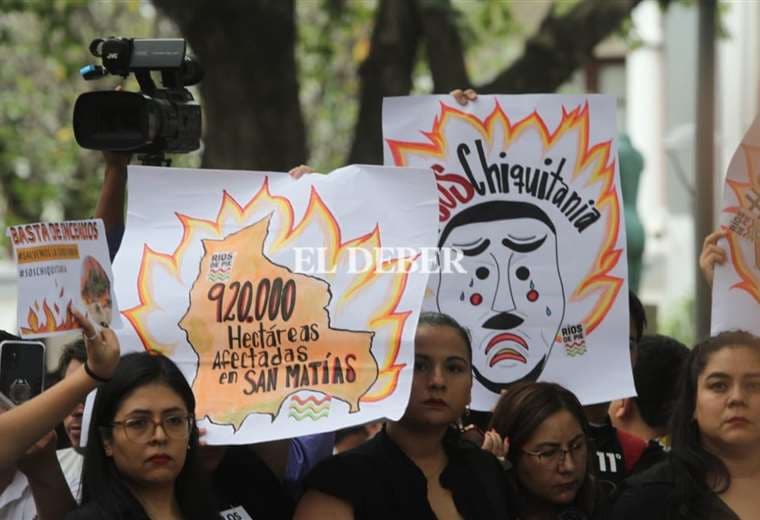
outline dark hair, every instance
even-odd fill
[[[531,218],[542,222],[556,235],[554,224],[544,211],[536,205],[525,202],[501,200],[494,200],[471,206],[456,214],[446,225],[440,234],[438,246],[442,247],[451,232],[457,227],[469,224],[523,218]]]
[[[633,291],[629,290],[629,313],[630,319],[634,324],[637,340],[641,339],[647,324],[645,309],[641,301]]]
[[[674,407],[671,425],[672,445],[672,453],[687,469],[699,486],[707,486],[719,494],[729,488],[731,479],[727,468],[719,457],[705,449],[701,444],[699,426],[693,417],[696,407],[698,380],[713,354],[723,349],[745,346],[760,350],[760,338],[744,331],[727,331],[712,337],[696,345],[687,358],[681,376],[678,398]]]
[[[122,357],[112,379],[98,388],[94,404],[89,430],[82,477],[82,505],[95,501],[103,512],[115,518],[128,518],[144,516],[141,507],[124,482],[111,457],[106,456],[102,437],[111,433],[111,424],[120,405],[130,394],[139,388],[153,383],[164,383],[180,396],[192,417],[195,412],[195,398],[184,376],[174,362],[163,356],[142,352],[128,354]],[[183,519],[207,519],[217,515],[208,502],[205,474],[198,461],[198,430],[194,423],[190,435],[186,461],[175,482],[175,494]]]
[[[83,339],[79,339],[65,345],[59,360],[57,372],[58,378],[62,380],[68,367],[73,360],[77,361],[83,364],[86,362],[87,358],[86,348]]]
[[[457,322],[454,318],[446,314],[438,312],[422,312],[418,322],[418,327],[425,325],[431,326],[448,327],[453,328],[463,340],[467,349],[468,361],[472,362],[472,348],[470,334],[468,330]]]
[[[519,382],[512,385],[500,398],[494,410],[490,426],[502,437],[508,437],[510,446],[507,457],[515,469],[519,466],[523,448],[537,428],[551,416],[560,411],[568,411],[576,419],[587,439],[590,443],[590,429],[581,404],[573,393],[558,384],[543,382]],[[576,497],[574,505],[588,515],[593,513],[596,496],[596,480],[593,475],[593,450],[590,444],[587,449],[586,472],[584,481]],[[524,508],[524,489],[516,476],[516,470],[508,471],[508,481],[511,488],[510,493],[517,502],[518,511]]]
[[[648,335],[643,337],[638,347],[638,357],[633,370],[633,375],[637,396],[634,398],[642,419],[649,427],[659,430],[665,430],[668,425],[678,390],[678,378],[689,354],[689,349],[684,345],[671,337],[660,335]]]

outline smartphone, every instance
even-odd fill
[[[41,393],[44,385],[45,369],[45,345],[38,341],[7,340],[0,343],[0,392],[4,394],[14,403],[19,404]]]

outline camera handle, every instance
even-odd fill
[[[166,157],[163,153],[159,152],[157,153],[151,153],[141,154],[137,156],[138,159],[142,165],[147,166],[162,166],[167,167],[171,166],[171,159]]]
[[[147,95],[151,97],[155,95],[156,90],[156,86],[150,74],[150,70],[140,70],[135,72],[135,76],[137,80],[142,92]]]

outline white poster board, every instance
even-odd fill
[[[472,331],[474,358],[473,409],[490,410],[502,389],[514,381],[535,379],[561,383],[574,392],[585,405],[635,394],[629,358],[627,271],[623,217],[616,148],[615,99],[607,96],[522,95],[518,96],[483,96],[461,108],[451,96],[386,98],[383,108],[384,164],[431,169],[436,174],[439,203],[439,246],[463,253],[467,273],[444,273],[431,276],[425,306],[451,315]]]
[[[129,209],[125,236],[115,262],[117,292],[122,303],[125,326],[120,335],[123,347],[161,352],[176,361],[192,385],[198,404],[197,414],[211,444],[240,444],[334,430],[386,417],[397,420],[403,413],[409,396],[413,366],[413,339],[428,274],[408,269],[418,256],[414,249],[434,247],[437,235],[435,182],[430,171],[370,166],[350,166],[327,175],[308,175],[297,181],[282,173],[198,170],[131,167],[129,171]]]

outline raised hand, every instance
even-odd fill
[[[288,173],[292,178],[297,179],[301,178],[305,174],[315,173],[316,171],[315,169],[307,165],[302,164],[291,169]]]
[[[703,243],[703,247],[699,259],[699,266],[708,285],[712,287],[714,276],[715,265],[723,265],[727,258],[726,250],[722,247],[717,245],[720,240],[726,238],[728,231],[722,229],[718,229],[706,237]]]
[[[471,101],[475,101],[477,98],[477,92],[472,89],[466,89],[464,90],[460,89],[456,89],[452,91],[451,90],[450,95],[453,96],[458,103],[463,106],[467,105]]]
[[[85,364],[85,369],[90,377],[101,382],[106,381],[110,379],[118,364],[120,356],[120,347],[118,339],[112,330],[106,327],[97,332],[91,322],[75,309],[72,309],[72,313],[82,328],[87,354],[87,360]]]
[[[509,439],[507,438],[502,439],[500,435],[494,430],[492,429],[485,432],[484,442],[481,446],[482,449],[491,453],[501,460],[504,460],[509,450]]]

